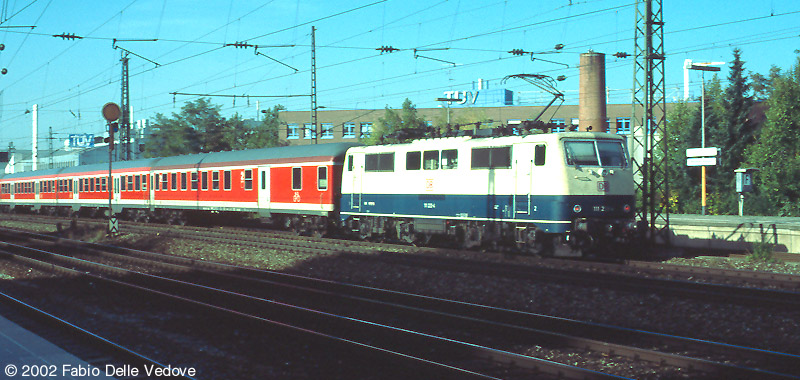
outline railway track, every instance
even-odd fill
[[[43,337],[78,358],[83,360],[100,374],[105,374],[106,368],[110,367],[118,369],[133,368],[138,369],[135,376],[128,370],[126,379],[155,379],[160,377],[146,374],[144,368],[158,368],[162,371],[170,371],[167,366],[142,354],[104,338],[45,311],[28,304],[0,291],[0,315],[22,327]],[[62,373],[65,367],[60,366],[50,363],[44,371],[51,374]],[[192,379],[194,378],[170,372],[170,378],[179,379]],[[63,363],[72,365],[73,370],[77,363]]]
[[[564,346],[606,354],[703,371],[713,377],[721,375],[740,378],[796,378],[800,373],[791,372],[799,356],[622,328],[477,305],[285,274],[145,252],[62,240],[56,240],[59,245],[67,244],[74,249],[91,250],[91,254],[116,262],[127,262],[137,266],[162,267],[152,270],[179,274],[170,280],[158,277],[163,290],[196,286],[180,280],[188,272],[193,282],[200,278],[206,288],[244,298],[243,304],[236,307],[253,308],[252,302],[287,297],[293,302],[315,300],[309,304],[293,306],[306,311],[321,304],[334,303],[333,310],[316,312],[366,323],[374,330],[379,322],[359,319],[378,315],[391,316],[390,321],[439,321],[443,325],[460,327],[461,331],[491,331],[499,335],[487,340],[519,346],[534,343],[559,347]],[[449,342],[443,349],[450,352],[463,352],[469,357],[492,357],[494,362],[513,362],[516,367],[543,371],[543,364],[505,350],[457,340],[453,338],[439,338]],[[411,346],[438,347],[442,340],[426,341],[428,335],[422,333],[411,338]],[[339,326],[333,330],[353,328],[336,319],[315,324]],[[370,310],[367,316],[339,315],[342,310]],[[292,307],[286,324],[296,319],[309,319]],[[39,252],[35,254],[66,261],[76,260]],[[627,342],[638,342],[658,349],[629,346]],[[554,374],[565,374],[563,366],[549,370]],[[76,262],[82,265],[91,265],[95,271],[106,266]],[[394,342],[406,340],[393,336],[388,339]],[[725,364],[737,357],[738,365]],[[253,289],[270,289],[267,295]],[[587,377],[578,372],[569,376]],[[409,332],[408,327],[393,327]],[[376,331],[370,331],[369,336],[378,335]],[[201,296],[215,300],[216,296]],[[215,289],[223,284],[225,289]],[[152,278],[140,273],[143,278]]]

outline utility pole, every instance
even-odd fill
[[[666,106],[664,70],[664,60],[662,0],[637,0],[636,11],[633,82],[632,123],[638,123],[643,130],[642,134],[633,133],[633,156],[635,176],[641,178],[636,188],[641,195],[641,206],[637,212],[641,225],[647,227],[649,233],[645,236],[648,244],[655,245],[660,237],[661,242],[669,244],[669,210],[663,198],[668,196],[669,192],[668,174],[666,170],[667,134],[665,126]],[[637,117],[638,111],[644,114]]]
[[[311,121],[312,127],[314,131],[314,144],[318,143],[317,111],[317,101],[316,78],[316,65],[315,42],[315,27],[312,25],[311,32],[311,101]]]
[[[35,171],[38,169],[38,104],[34,104],[32,107],[32,170]]]
[[[121,83],[121,98],[120,107],[121,111],[120,122],[120,130],[121,134],[120,139],[120,144],[122,148],[122,152],[120,158],[122,160],[131,160],[130,137],[130,104],[129,81],[129,71],[128,67],[129,60],[127,51],[121,51],[122,72]]]
[[[53,142],[54,136],[53,138],[53,133],[52,126],[50,126],[49,129],[48,147],[49,151],[49,167],[50,169],[54,168],[54,157]]]

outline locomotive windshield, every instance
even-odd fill
[[[584,166],[627,167],[627,160],[624,147],[620,141],[605,141],[599,140],[597,141],[564,141],[567,163],[569,165]]]

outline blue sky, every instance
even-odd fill
[[[489,81],[490,88],[509,87],[524,104],[543,105],[550,99],[525,81],[499,82],[506,75],[526,73],[568,76],[559,86],[569,104],[577,104],[579,55],[591,49],[606,54],[609,103],[630,103],[633,61],[612,57],[615,52],[633,53],[635,1],[615,0],[423,0],[278,0],[270,1],[124,0],[118,1],[4,0],[2,10],[0,66],[9,72],[0,78],[0,150],[12,142],[20,150],[31,146],[31,106],[38,103],[40,146],[45,146],[49,126],[60,141],[72,133],[102,133],[105,126],[99,109],[108,101],[120,102],[120,47],[130,51],[130,90],[135,119],[150,118],[159,113],[169,115],[197,96],[175,95],[171,92],[234,95],[238,98],[212,97],[226,116],[237,113],[247,118],[256,117],[256,101],[262,109],[280,104],[291,110],[309,110],[308,96],[279,97],[310,94],[311,26],[316,27],[318,105],[331,109],[398,108],[406,97],[420,107],[437,107],[435,99],[448,90],[471,90],[479,78]],[[800,3],[790,0],[754,1],[663,0],[668,99],[682,97],[684,59],[729,62],[734,47],[742,48],[746,70],[766,74],[772,65],[788,70],[795,61],[800,44]],[[699,94],[699,73],[691,73],[694,94]],[[259,45],[259,49],[224,46],[238,42]],[[535,53],[533,57],[508,54],[513,48]],[[401,50],[382,54],[376,49],[386,45]],[[71,33],[84,39],[52,37]],[[562,50],[554,51],[555,44],[565,44]],[[725,66],[719,75],[728,76]]]

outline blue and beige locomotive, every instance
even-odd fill
[[[594,132],[566,132],[482,138],[467,136],[414,140],[410,143],[354,147],[348,149],[344,165],[341,186],[340,216],[345,229],[363,238],[385,237],[422,245],[438,235],[463,247],[492,246],[514,246],[531,253],[562,256],[578,256],[628,241],[635,231],[634,215],[635,187],[628,151],[623,137],[611,134]]]

